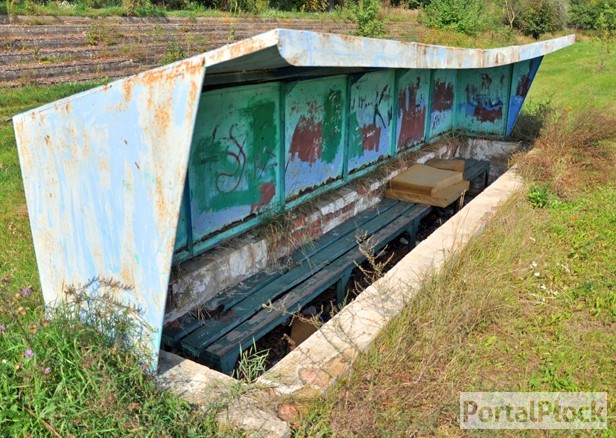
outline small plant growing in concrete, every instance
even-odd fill
[[[250,348],[242,351],[238,364],[234,373],[234,377],[240,380],[250,383],[254,382],[266,369],[266,364],[269,350],[258,350],[255,342],[253,340],[253,346]]]
[[[167,54],[161,58],[160,64],[163,65],[175,62],[180,60],[186,57],[183,47],[178,43],[173,41],[168,43],[167,50]]]

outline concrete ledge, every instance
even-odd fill
[[[413,297],[429,277],[438,272],[446,261],[482,232],[485,226],[495,215],[499,205],[505,202],[522,187],[521,178],[511,169],[474,199],[452,218],[423,241],[382,278],[369,287],[330,321],[261,377],[258,382],[274,387],[281,394],[289,395],[303,393],[308,389],[322,392],[330,388],[339,376],[348,370],[358,353],[367,349],[376,338],[385,325],[400,313],[409,299]]]
[[[246,432],[247,436],[253,436],[257,437],[266,436],[286,437],[290,435],[290,428],[288,424],[276,416],[269,392],[256,391],[248,392],[253,388],[235,379],[192,361],[161,350],[159,358],[159,373],[155,380],[159,387],[170,392],[194,406],[204,409],[216,408],[216,418],[221,427],[239,429]]]

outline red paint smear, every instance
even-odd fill
[[[363,149],[366,151],[379,151],[379,143],[381,131],[380,127],[376,126],[376,123],[372,123],[361,127],[362,135],[362,139]]]
[[[529,68],[528,73],[522,76],[517,86],[516,91],[516,96],[526,97],[531,86],[532,82],[531,76],[534,63],[534,59],[529,62]]]
[[[270,182],[271,183],[266,183],[262,185],[260,189],[261,197],[259,203],[251,205],[250,214],[254,213],[258,211],[263,207],[269,204],[274,197],[276,192],[276,188],[275,184]]]
[[[443,81],[435,81],[434,85],[433,96],[432,111],[435,112],[446,111],[451,110],[453,106],[454,94],[453,84],[448,84]]]
[[[425,121],[425,108],[417,108],[417,87],[409,87],[399,94],[398,105],[398,112],[401,117],[401,121],[400,134],[398,140],[398,148],[403,147],[409,144],[422,139],[424,135]],[[409,93],[409,103],[406,107],[407,97],[407,89]]]
[[[322,122],[316,123],[313,117],[307,119],[303,114],[300,118],[293,134],[290,148],[291,160],[293,160],[295,155],[303,162],[314,163],[321,157],[323,141],[322,132]]]
[[[493,122],[497,120],[502,118],[502,106],[495,110],[490,110],[485,107],[480,101],[478,103],[474,110],[473,116],[482,122]]]

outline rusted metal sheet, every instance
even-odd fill
[[[506,65],[542,56],[571,45],[575,40],[575,36],[571,35],[526,45],[489,49],[472,49],[447,47],[408,42],[364,38],[342,35],[282,29],[277,29],[211,52],[206,58],[206,66],[215,66],[214,72],[260,70],[266,65],[276,68],[287,65],[302,67],[348,67],[422,69],[452,69],[485,68]]]
[[[154,334],[148,336],[152,365],[156,363],[172,256],[178,264],[262,222],[268,214],[284,210],[369,172],[380,162],[454,131],[503,138],[511,131],[543,55],[573,43],[573,35],[524,46],[485,50],[452,48],[300,31],[277,30],[65,99],[14,117],[14,121],[44,300],[49,304],[62,299],[65,286],[82,284],[97,276],[129,286],[117,298],[141,307]]]
[[[118,290],[117,300],[141,307],[145,321],[153,331],[149,337],[151,361],[155,367],[159,346],[177,222],[193,127],[204,69],[202,58],[197,57],[104,86],[13,117],[42,291],[47,305],[62,300],[67,286],[81,285],[96,277],[115,281],[127,286],[127,290]]]

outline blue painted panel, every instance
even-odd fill
[[[143,315],[135,318],[143,332],[132,338],[155,369],[157,359],[177,224],[197,102],[204,73],[202,60],[194,58],[82,93],[14,117],[14,123],[42,290],[47,306],[64,299],[65,288],[70,285],[80,286],[97,277],[126,285],[126,289],[93,288],[91,294],[110,292],[120,301],[142,309]]]
[[[452,129],[454,121],[454,106],[456,86],[457,70],[435,70],[433,76],[433,87],[432,94],[429,132],[430,140]]]
[[[399,151],[418,144],[425,140],[425,132],[430,82],[430,74],[429,70],[407,70],[400,75],[398,81],[398,100],[397,111],[396,140],[397,150]]]
[[[395,74],[393,70],[379,72],[367,73],[353,78],[350,93],[349,138],[348,151],[348,165],[349,173],[368,165],[390,154],[390,146],[392,141],[394,88],[394,82]]]
[[[285,191],[287,199],[291,199],[308,190],[343,177],[343,153],[346,125],[346,76],[300,81],[288,85],[285,100]]]
[[[510,107],[508,115],[506,136],[510,135],[514,127],[521,110],[522,106],[537,72],[542,61],[542,57],[538,57],[530,60],[524,61],[514,64],[512,82],[510,102]]]

